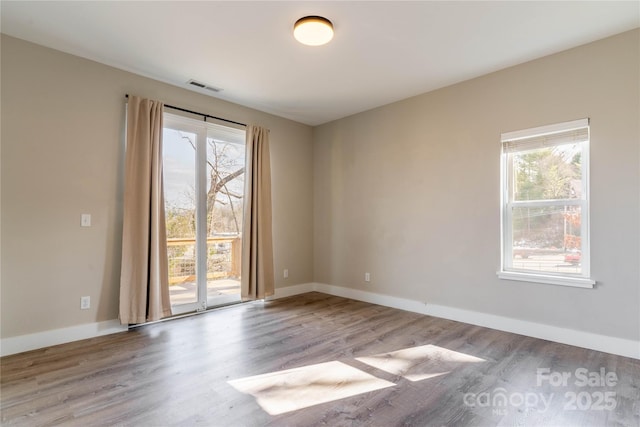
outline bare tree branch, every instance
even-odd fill
[[[222,188],[226,186],[227,183],[238,177],[244,173],[245,169],[244,167],[241,168],[226,176],[216,183],[215,192],[219,192]]]

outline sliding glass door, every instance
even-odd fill
[[[245,164],[245,130],[199,121],[165,113],[163,140],[164,180],[170,291],[173,313],[177,314],[204,309],[208,307],[240,301],[240,283]]]

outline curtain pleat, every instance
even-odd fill
[[[121,324],[136,324],[157,320],[171,315],[168,281],[168,269],[163,188],[162,155],[163,103],[131,96],[128,103],[127,114],[127,131],[125,167],[125,183],[119,317]]]
[[[241,294],[242,300],[250,300],[261,299],[274,294],[274,278],[272,232],[271,187],[269,143],[269,130],[256,126],[248,126],[246,134],[247,166],[246,173],[243,236],[241,284]]]

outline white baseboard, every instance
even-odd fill
[[[25,335],[0,339],[0,356],[4,356],[41,348],[109,334],[125,331],[127,330],[127,326],[120,325],[119,320],[112,320],[86,324]]]
[[[313,283],[313,290],[324,293],[409,311],[509,332],[546,340],[633,358],[640,359],[640,341],[608,336],[511,318],[445,306],[425,303],[419,301],[401,298],[343,287],[318,283]]]
[[[6,338],[0,340],[0,357],[42,348],[71,342],[124,331],[128,330],[127,326],[120,325],[119,320],[115,319],[107,321],[45,331],[37,333]],[[269,300],[281,298],[314,291],[314,282],[275,289],[275,295],[267,298]]]
[[[287,297],[304,293],[311,292],[315,290],[315,283],[306,283],[284,287],[278,288],[275,289],[275,295],[265,298],[268,300],[272,300]]]
[[[276,289],[275,294],[267,299],[272,300],[314,291],[380,305],[490,328],[556,342],[633,358],[640,359],[640,341],[613,337],[500,316],[434,304],[426,304],[419,301],[379,294],[350,288],[319,283],[305,283]],[[126,331],[127,327],[120,324],[118,320],[111,320],[8,338],[0,340],[0,356],[4,356],[45,347],[118,332]]]

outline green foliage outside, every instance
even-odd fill
[[[513,177],[510,181],[512,185],[511,192],[514,201],[551,200],[576,199],[581,197],[581,155],[579,145],[566,145],[512,154]],[[524,207],[513,209],[513,232],[514,246],[546,248],[567,248],[567,236],[575,237],[580,235],[579,206],[561,206],[539,207],[534,208]]]

